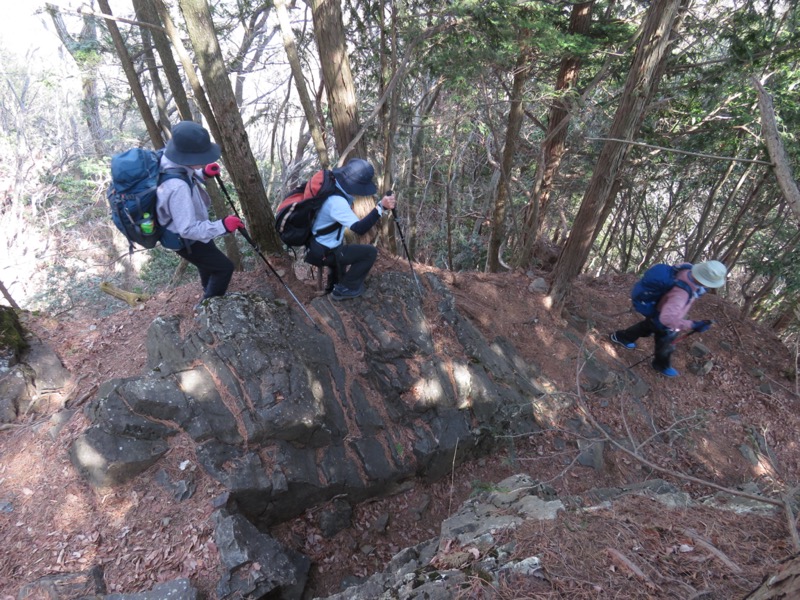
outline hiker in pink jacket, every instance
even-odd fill
[[[678,270],[676,277],[678,283],[666,292],[658,302],[656,315],[645,319],[629,328],[613,332],[610,336],[612,341],[629,349],[635,348],[637,338],[655,336],[655,350],[652,365],[655,370],[668,377],[677,377],[680,373],[671,366],[671,355],[675,348],[673,343],[681,331],[694,331],[700,333],[709,330],[712,321],[696,321],[685,318],[695,300],[706,292],[706,288],[718,288],[724,285],[727,275],[727,269],[721,262],[712,260]]]

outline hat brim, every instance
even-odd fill
[[[693,272],[692,274],[695,279],[705,287],[713,288],[717,288],[722,287],[725,283],[725,278],[713,280]]]
[[[368,184],[349,184],[343,183],[341,184],[346,192],[354,196],[371,196],[377,194],[377,186],[371,182]]]
[[[211,141],[209,147],[206,151],[199,153],[187,153],[181,152],[175,149],[171,139],[165,149],[165,156],[174,163],[182,165],[203,165],[217,161],[221,155],[221,147],[217,144]]]

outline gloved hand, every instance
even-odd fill
[[[222,220],[225,228],[227,232],[231,232],[235,231],[239,229],[244,229],[245,225],[238,216],[233,215],[229,215]]]
[[[221,172],[220,166],[217,162],[208,164],[203,168],[203,172],[206,178],[210,178],[219,176]]]
[[[702,333],[708,330],[712,326],[712,321],[708,320],[700,320],[698,321],[693,321],[692,328],[696,333]]]

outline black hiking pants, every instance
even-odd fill
[[[655,351],[652,366],[658,370],[663,370],[671,366],[671,356],[675,348],[673,343],[679,333],[664,327],[657,319],[647,318],[624,330],[619,330],[615,332],[616,338],[623,343],[634,343],[638,338],[645,337],[654,336],[655,340]]]
[[[223,252],[218,249],[213,240],[206,242],[194,241],[189,248],[180,249],[176,253],[190,263],[196,266],[199,272],[202,287],[204,292],[203,299],[225,295],[234,271],[234,264]]]
[[[353,244],[347,245],[343,244],[334,249],[330,249],[320,244],[316,240],[312,240],[305,257],[305,261],[317,267],[327,266],[332,268],[328,281],[326,291],[330,292],[337,283],[351,290],[356,290],[360,288],[373,265],[377,257],[377,247],[367,244]]]

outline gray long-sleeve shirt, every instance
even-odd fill
[[[206,242],[227,232],[221,220],[209,221],[210,198],[203,185],[197,185],[205,180],[202,173],[194,170],[189,167],[172,162],[163,155],[159,166],[162,172],[167,169],[183,170],[193,183],[190,187],[185,180],[178,178],[171,178],[159,185],[157,192],[157,214],[159,222],[169,230],[185,239]]]

